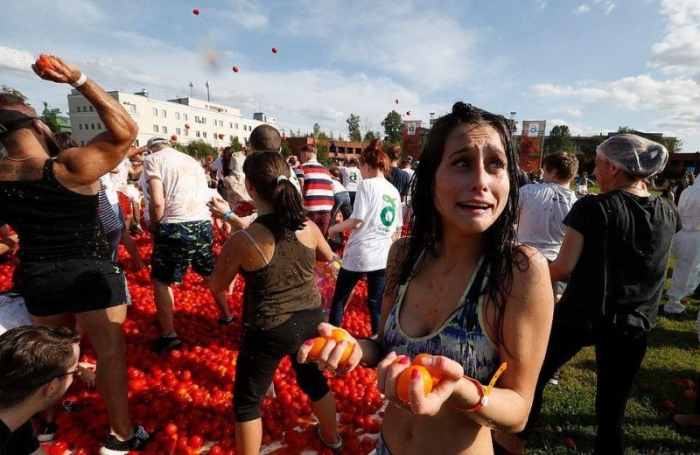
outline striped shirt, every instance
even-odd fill
[[[334,204],[334,195],[331,175],[327,169],[316,160],[309,160],[301,166],[304,173],[304,208],[309,212],[315,213],[330,212]]]

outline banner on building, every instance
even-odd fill
[[[522,121],[522,134],[521,138],[519,163],[522,170],[526,172],[536,172],[541,166],[543,148],[546,125],[546,121]]]
[[[420,122],[410,121],[406,122],[405,121],[406,127],[407,135],[415,135],[417,132]]]

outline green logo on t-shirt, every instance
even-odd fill
[[[396,201],[388,195],[383,195],[382,198],[384,202],[388,204],[382,210],[380,214],[380,219],[383,225],[387,227],[391,226],[394,222],[396,214]]]
[[[348,181],[354,183],[357,181],[357,175],[356,173],[352,173],[348,175]]]

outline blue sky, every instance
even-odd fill
[[[40,109],[42,100],[66,112],[68,87],[39,80],[28,67],[40,52],[58,55],[75,64],[106,89],[135,92],[145,87],[154,98],[165,99],[190,95],[189,81],[194,84],[194,97],[206,98],[205,82],[210,80],[212,101],[239,108],[247,118],[260,111],[277,118],[279,128],[306,133],[318,122],[325,132],[348,137],[346,120],[352,112],[361,117],[361,129],[382,130],[381,122],[394,108],[407,119],[428,121],[429,113],[444,114],[457,99],[506,115],[517,111],[516,120],[547,120],[547,129],[565,123],[575,136],[605,133],[623,126],[682,138],[684,153],[700,150],[700,0],[534,0],[376,1],[354,0],[291,1],[219,0],[183,1],[72,0],[65,2],[25,0],[8,3],[0,17],[0,82],[21,90]]]

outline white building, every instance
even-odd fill
[[[141,92],[132,94],[115,91],[107,92],[125,107],[139,127],[139,132],[135,142],[136,146],[145,145],[148,139],[156,136],[163,137],[184,144],[197,140],[202,140],[217,148],[228,146],[235,136],[244,145],[254,127],[264,123],[275,125],[275,119],[262,113],[254,113],[254,119],[243,118],[238,109],[193,98],[181,98],[165,101],[156,100],[149,97],[145,89]],[[76,90],[72,90],[68,98],[69,114],[73,138],[82,146],[103,130],[104,126],[92,105]]]

